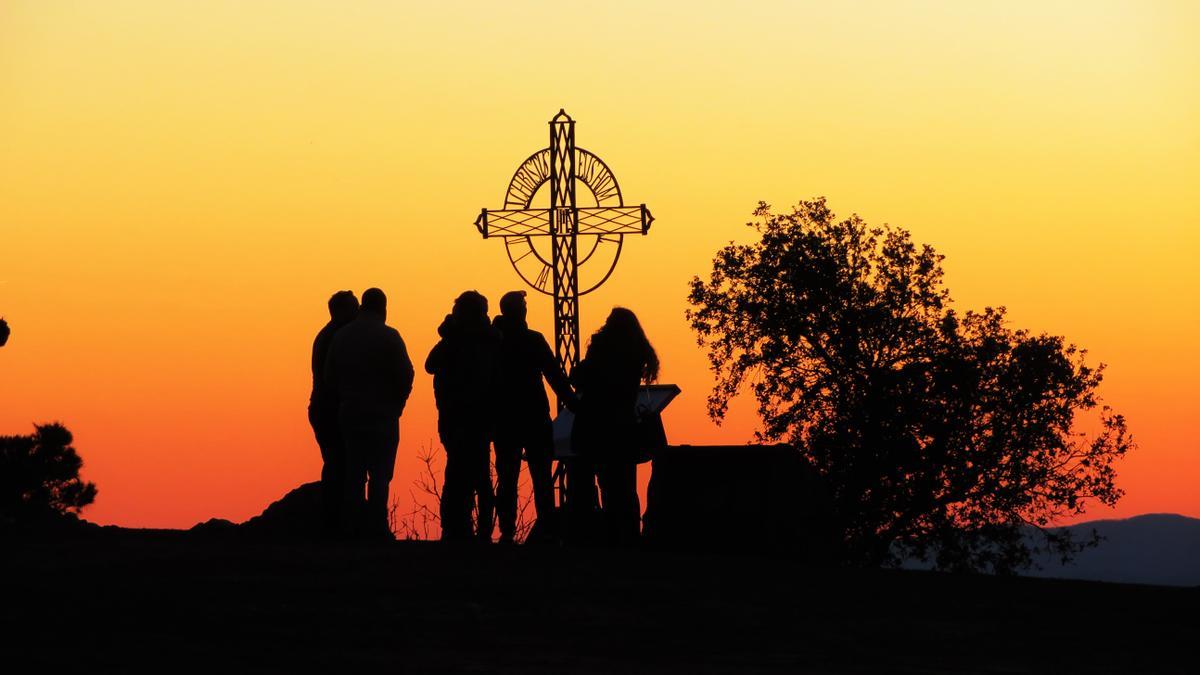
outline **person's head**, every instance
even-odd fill
[[[502,296],[499,302],[500,313],[505,317],[517,321],[525,321],[527,316],[526,292],[521,290],[517,290],[508,292]]]
[[[631,310],[621,307],[615,307],[610,313],[604,324],[590,339],[587,351],[587,358],[596,357],[603,360],[620,361],[630,360],[636,362],[641,371],[642,379],[648,383],[657,380],[660,365],[656,352],[646,336],[636,316]]]
[[[7,343],[10,333],[10,329],[8,323],[0,316],[0,347],[3,347]]]
[[[488,302],[485,296],[473,290],[469,290],[462,293],[455,299],[452,310],[452,315],[458,325],[464,328],[481,325],[488,326]]]
[[[352,291],[346,290],[335,292],[328,301],[328,307],[331,319],[334,323],[341,324],[347,323],[353,319],[359,310],[359,305],[358,300]]]
[[[387,305],[387,298],[383,291],[378,288],[372,287],[363,292],[361,307],[361,311],[375,316],[382,319],[386,319]]]

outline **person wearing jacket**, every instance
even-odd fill
[[[542,379],[548,382],[558,398],[569,408],[574,408],[576,399],[566,376],[543,335],[529,328],[526,322],[527,308],[524,291],[511,291],[500,299],[500,312],[493,323],[501,338],[499,354],[499,384],[496,396],[497,419],[494,444],[497,479],[496,509],[502,543],[511,543],[515,537],[520,466],[523,451],[532,484],[537,520],[530,534],[530,541],[549,538],[553,528],[554,500],[552,471],[553,441],[549,403]]]
[[[433,376],[435,400],[438,411],[438,433],[446,453],[446,462],[440,508],[442,540],[468,540],[473,537],[482,542],[490,542],[493,528],[493,496],[490,469],[490,445],[494,428],[499,340],[488,319],[487,299],[476,291],[466,291],[455,300],[452,311],[438,329],[440,339],[429,354],[425,364],[426,371]],[[471,513],[473,506],[477,507],[476,530],[472,531]]]
[[[387,297],[379,288],[364,291],[358,316],[335,333],[325,365],[325,383],[339,398],[338,417],[346,448],[345,484],[342,517],[344,534],[392,537],[387,518],[389,484],[392,478],[399,438],[399,420],[412,389],[414,372],[405,344],[397,330],[385,324]]]

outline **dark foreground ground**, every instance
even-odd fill
[[[1200,672],[1200,590],[1019,578],[960,577],[917,572],[813,570],[782,560],[603,551],[448,547],[435,543],[400,542],[384,545],[253,544],[207,539],[182,533],[129,531],[67,542],[2,542],[0,622],[4,672],[116,672],[265,672],[326,670],[330,672],[675,673],[864,672],[937,673],[1099,673]]]

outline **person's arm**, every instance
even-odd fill
[[[397,354],[396,356],[398,363],[397,381],[399,392],[400,407],[402,412],[413,388],[414,374],[413,366],[402,337],[397,332]]]
[[[429,374],[433,375],[442,369],[445,359],[446,344],[444,340],[439,340],[431,350],[425,362],[425,371]]]
[[[453,319],[452,315],[447,315],[439,326],[438,333],[441,338],[431,351],[428,356],[425,363],[425,369],[427,373],[432,375],[443,368],[445,364],[447,347],[445,343],[447,339],[451,334],[453,330]]]
[[[558,361],[555,357],[544,337],[539,335],[537,348],[539,366],[542,374],[559,400],[564,402],[568,409],[574,411],[579,398],[572,388],[570,382]]]
[[[311,362],[311,370],[314,384],[314,388],[323,380],[324,372],[324,361],[328,351],[322,340],[323,334],[323,329],[314,339],[312,347]]]
[[[334,392],[338,392],[338,377],[336,359],[335,355],[337,334],[336,333],[330,341],[325,353],[321,376],[327,389]]]
[[[586,357],[585,359],[576,364],[574,368],[568,377],[568,380],[571,386],[576,390],[580,389],[581,379],[586,368]]]
[[[311,369],[313,381],[313,391],[315,392],[320,388],[324,388],[325,370],[327,360],[336,331],[327,326],[319,331],[313,342],[311,361]]]

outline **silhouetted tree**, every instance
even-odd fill
[[[97,491],[93,483],[82,481],[79,476],[82,460],[72,446],[73,435],[59,423],[35,425],[35,433],[27,436],[0,436],[0,525],[34,525],[65,516],[76,516],[83,508],[94,501]]]
[[[0,347],[3,347],[7,342],[10,335],[10,328],[6,320],[2,317],[0,317]]]
[[[830,484],[849,561],[862,564],[889,564],[907,555],[929,560],[942,569],[1010,571],[1029,564],[1033,551],[1045,547],[1067,558],[1093,541],[1079,542],[1048,527],[1060,518],[1082,513],[1087,499],[1112,506],[1123,494],[1115,485],[1114,462],[1133,446],[1123,417],[1100,405],[1095,394],[1104,368],[1085,365],[1085,352],[1057,337],[1007,328],[1004,308],[956,314],[943,281],[942,258],[930,245],[916,246],[905,229],[869,227],[857,216],[838,221],[821,197],[779,215],[760,202],[751,225],[762,237],[756,244],[726,246],[716,254],[710,279],[692,279],[687,315],[718,377],[709,401],[709,415],[720,422],[732,397],[746,385],[754,393],[762,421],[761,440],[792,442],[805,453]],[[1092,410],[1098,419],[1090,439],[1078,431],[1077,414]],[[1030,525],[1043,536],[1030,537]]]

